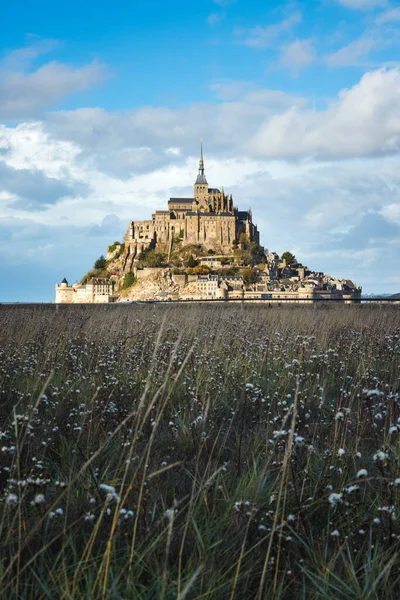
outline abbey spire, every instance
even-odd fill
[[[208,183],[204,172],[204,166],[203,151],[202,138],[201,140],[200,157],[198,175],[197,174],[196,184],[207,184]]]

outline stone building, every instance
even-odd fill
[[[205,173],[202,144],[201,146],[198,174],[194,186],[194,193],[192,198],[169,198],[167,210],[158,210],[152,215],[152,219],[138,222],[130,222],[125,238],[126,253],[125,260],[125,265],[132,265],[135,258],[141,251],[149,247],[155,247],[162,252],[168,252],[172,246],[173,240],[178,237],[181,241],[182,246],[192,244],[201,244],[207,249],[211,249],[226,254],[232,252],[232,243],[239,243],[243,233],[249,242],[259,243],[259,233],[252,221],[252,210],[241,211],[233,205],[232,195],[225,194],[225,190],[209,187]]]
[[[80,285],[76,284],[69,286],[68,281],[64,278],[60,285],[56,284],[55,288],[56,294],[55,303],[59,304],[84,303],[93,303],[100,304],[112,302],[115,300],[114,293],[114,283],[108,279],[102,278],[97,278],[93,277],[85,284]]]
[[[56,284],[55,287],[56,294],[55,303],[73,303],[73,297],[75,290],[73,286],[68,286],[68,281],[64,278],[60,285]]]

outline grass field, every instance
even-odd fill
[[[337,306],[296,307],[132,305],[128,306],[0,307],[0,554],[0,599],[75,599],[79,598],[148,599],[391,599],[400,597],[400,311],[397,307]]]

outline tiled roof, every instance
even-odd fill
[[[198,184],[206,184],[208,183],[205,175],[203,171],[203,173],[199,172],[195,183]]]
[[[168,203],[171,203],[175,202],[192,204],[194,200],[194,198],[170,198]]]

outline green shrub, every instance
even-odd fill
[[[133,286],[136,281],[135,275],[132,273],[128,273],[124,275],[123,285],[123,289],[127,289]]]
[[[200,263],[192,256],[194,255],[190,255],[186,262],[185,261],[185,266],[191,268],[197,267],[196,266]]]
[[[111,253],[115,251],[120,244],[119,242],[114,242],[112,245],[108,246],[108,252]]]

